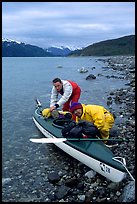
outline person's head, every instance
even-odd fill
[[[56,79],[52,79],[54,80],[52,81],[54,86],[58,92],[61,91],[61,90],[63,86],[63,84],[60,78],[54,78]]]
[[[77,102],[73,102],[71,105],[70,109],[71,113],[79,117],[81,117],[82,113],[83,113],[83,109],[82,104]]]

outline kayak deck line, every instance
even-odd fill
[[[125,158],[119,157],[116,157],[112,158],[112,159],[122,164],[123,166],[126,170],[129,175],[134,182],[135,180],[134,178],[129,171],[126,166],[126,163]],[[119,160],[117,159],[123,159],[123,162]]]

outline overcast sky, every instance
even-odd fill
[[[46,48],[50,46],[58,46],[81,47],[85,47],[94,43],[99,42],[104,40],[113,39],[129,35],[135,34],[135,2],[76,2],[10,2],[2,2],[2,37],[42,47],[42,48]]]

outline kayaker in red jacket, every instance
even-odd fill
[[[52,81],[53,83],[53,87],[51,92],[50,109],[51,112],[59,107],[63,106],[62,110],[65,111],[70,111],[70,106],[72,103],[73,102],[78,102],[79,98],[80,98],[81,90],[77,83],[69,80],[61,80],[60,78],[56,78]],[[58,101],[58,95],[61,94],[62,96]]]

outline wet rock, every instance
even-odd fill
[[[132,181],[130,182],[124,187],[123,192],[121,196],[118,201],[121,202],[135,202],[135,183],[136,182]]]
[[[51,183],[55,183],[59,181],[60,179],[60,175],[59,177],[58,173],[54,172],[52,172],[48,174],[48,178]]]
[[[78,197],[79,201],[83,202],[85,199],[85,195],[78,195]]]
[[[2,178],[2,185],[8,184],[12,179],[10,178]]]
[[[55,195],[57,198],[57,199],[61,199],[65,197],[68,193],[70,189],[71,188],[64,186],[66,185],[63,185],[59,187],[56,192]]]
[[[114,124],[110,131],[110,137],[118,137],[120,134],[120,132],[117,126]]]
[[[96,76],[92,74],[89,74],[86,78],[86,80],[92,79],[96,79]]]
[[[90,190],[86,192],[85,197],[85,202],[91,202],[91,200],[94,194],[94,190],[92,189],[91,189]]]

